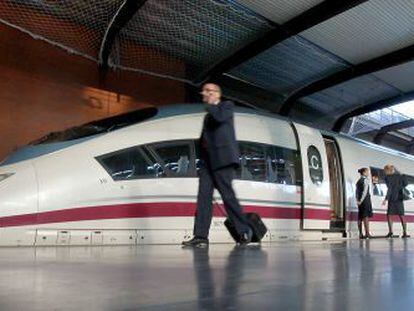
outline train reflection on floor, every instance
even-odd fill
[[[414,239],[379,240],[332,242],[288,242],[238,248],[231,245],[210,245],[209,249],[182,249],[178,246],[54,247],[24,248],[0,248],[0,310],[44,310],[48,309],[77,310],[268,310],[372,310],[410,309],[414,302]]]

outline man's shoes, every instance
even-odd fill
[[[182,244],[185,247],[189,247],[204,248],[208,247],[209,243],[209,241],[207,238],[193,237],[192,239],[187,241],[183,241]]]
[[[241,246],[249,244],[251,242],[253,234],[253,232],[251,228],[247,228],[249,229],[244,233],[242,235],[240,240],[239,245],[242,245]]]
[[[401,237],[404,238],[408,238],[411,236],[409,235],[408,235],[405,231]]]

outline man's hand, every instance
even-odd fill
[[[381,205],[383,207],[385,207],[387,203],[387,200],[384,200]]]

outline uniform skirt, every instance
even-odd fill
[[[403,201],[399,200],[397,201],[389,201],[388,204],[387,215],[404,215],[404,206]]]
[[[371,202],[369,197],[368,197],[359,205],[358,206],[358,219],[360,219],[360,220],[367,217],[372,217],[373,215],[373,211]]]

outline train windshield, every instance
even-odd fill
[[[110,132],[117,129],[141,122],[151,118],[157,114],[158,109],[154,107],[150,107],[131,112],[95,121],[82,125],[74,127],[58,132],[52,132],[36,140],[29,143],[29,145],[37,145],[61,142],[84,138],[98,134]]]

